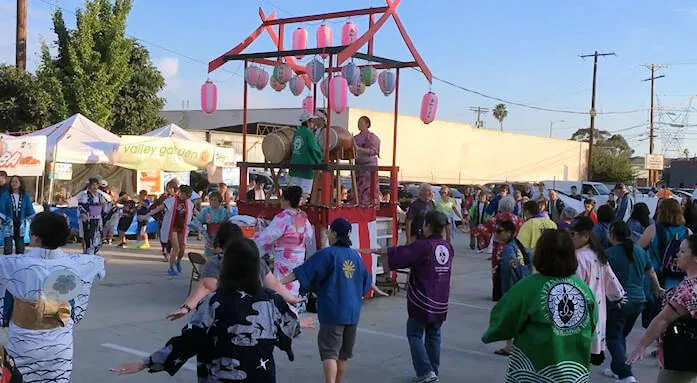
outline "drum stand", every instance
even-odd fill
[[[340,206],[343,202],[341,199],[341,190],[343,186],[341,180],[340,170],[332,171],[332,179],[334,180],[331,193],[331,202],[332,206]],[[316,205],[321,205],[322,186],[321,181],[321,171],[316,171],[314,175],[313,186],[309,204]],[[353,192],[353,205],[358,206],[358,196],[356,176],[355,170],[350,170],[351,184],[351,188]],[[355,158],[348,159],[350,165],[355,165]],[[338,164],[340,160],[334,159],[330,161],[335,164]]]

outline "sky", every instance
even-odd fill
[[[403,0],[396,10],[415,46],[435,76],[455,84],[506,101],[509,116],[503,122],[504,131],[548,136],[553,122],[553,138],[568,139],[576,129],[588,127],[593,65],[592,58],[582,59],[579,55],[612,52],[617,55],[600,58],[598,68],[596,128],[623,134],[639,156],[648,152],[648,130],[650,93],[647,64],[668,65],[655,73],[666,77],[656,80],[656,151],[674,157],[687,148],[691,156],[697,155],[697,114],[692,108],[691,97],[697,94],[697,55],[692,48],[697,22],[697,2],[684,0],[665,0],[659,3],[643,0],[589,0],[581,2],[564,2],[540,0],[518,1],[426,1]],[[149,49],[152,59],[168,82],[161,95],[166,98],[166,109],[180,109],[187,101],[190,109],[200,109],[200,86],[208,77],[218,85],[219,109],[242,107],[242,63],[231,62],[211,73],[207,73],[207,63],[241,42],[260,24],[259,6],[267,13],[275,11],[278,18],[385,5],[384,0],[367,0],[310,2],[306,0],[210,0],[199,2],[176,0],[135,0],[128,22],[127,34],[138,39]],[[439,95],[438,119],[472,124],[475,118],[469,107],[493,108],[499,102],[435,80],[430,85],[423,75],[413,70],[403,70],[400,88],[400,113],[418,116],[422,97],[429,89]],[[81,0],[28,0],[28,70],[34,70],[38,64],[40,41],[54,42],[55,36],[51,29],[51,15],[56,5],[62,8],[68,25],[75,27],[75,9],[83,5]],[[389,20],[375,37],[375,55],[408,61],[412,58],[393,21]],[[0,62],[14,63],[15,0],[0,0]],[[288,90],[278,93],[268,87],[261,91],[250,89],[250,107],[301,107],[302,96],[293,96]],[[393,110],[394,96],[383,96],[376,84],[359,97],[349,96],[349,106],[389,112]],[[276,49],[267,34],[262,34],[245,52],[265,51]],[[339,44],[342,26],[348,19],[327,21],[334,33],[335,44]],[[308,44],[313,47],[315,31],[321,22],[298,24],[308,30]],[[483,117],[487,129],[500,129],[490,112]],[[367,29],[367,17],[352,18],[361,33]],[[514,105],[509,102],[550,109],[582,113],[550,112]],[[292,27],[287,26],[286,46],[290,46]],[[694,127],[670,127],[669,123]]]

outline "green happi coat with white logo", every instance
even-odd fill
[[[505,382],[548,383],[571,383],[590,382],[590,367],[591,344],[598,317],[597,308],[593,293],[581,279],[574,275],[567,278],[558,278],[537,274],[522,279],[509,290],[492,310],[489,327],[481,339],[486,343],[510,339],[514,339],[514,346],[508,367]]]

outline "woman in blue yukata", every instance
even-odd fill
[[[2,227],[4,234],[4,255],[17,254],[23,254],[25,246],[24,240],[26,231],[26,223],[35,213],[30,195],[26,192],[23,178],[15,175],[10,178],[8,193],[3,193],[0,199],[0,219],[2,219]]]

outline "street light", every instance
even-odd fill
[[[566,121],[562,119],[562,120],[551,121],[550,124],[549,133],[549,137],[552,138],[552,136],[553,124],[562,122],[566,122]]]

